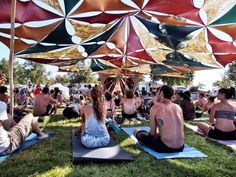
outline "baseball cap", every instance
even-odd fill
[[[7,104],[4,102],[0,101],[0,120],[4,120],[8,119],[7,112]]]

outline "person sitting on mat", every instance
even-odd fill
[[[207,97],[206,99],[204,93],[200,93],[199,96],[198,101],[196,101],[194,105],[195,105],[197,111],[198,110],[203,108],[201,107],[207,103]]]
[[[207,98],[208,102],[206,104],[202,106],[202,110],[199,114],[199,112],[196,112],[196,117],[199,118],[201,117],[203,113],[207,111],[207,112],[210,116],[211,109],[215,102],[214,101],[216,97],[212,96],[210,96]]]
[[[55,104],[59,103],[58,102],[57,100],[52,98],[49,94],[49,89],[48,87],[44,87],[42,91],[42,93],[40,93],[34,98],[33,103],[33,114],[36,116],[46,116],[52,114],[55,108]]]
[[[113,99],[112,100],[112,96],[110,92],[105,92],[104,97],[105,95],[105,102],[104,100],[105,107],[107,111],[106,117],[109,118],[114,118],[112,117],[116,116],[115,107],[115,103]]]
[[[88,105],[83,106],[81,109],[81,113],[82,123],[81,127],[77,130],[77,134],[81,134],[81,142],[85,147],[90,148],[94,148],[103,147],[108,145],[110,141],[110,136],[108,132],[107,128],[105,124],[106,112],[106,110],[104,106],[104,101],[102,95],[102,90],[98,87],[94,87],[90,92],[90,96],[92,100],[92,106]]]
[[[182,110],[183,114],[184,120],[193,120],[195,117],[195,107],[191,98],[191,94],[190,91],[184,91],[186,92],[181,92],[180,95],[181,98],[182,96],[182,100],[180,102],[180,104],[179,104]]]
[[[6,155],[13,152],[14,151],[18,148],[19,148],[21,144],[26,138],[28,136],[33,132],[37,134],[38,135],[38,139],[42,140],[48,137],[48,135],[43,133],[42,132],[38,126],[32,114],[27,114],[17,125],[12,118],[8,118],[7,111],[6,113],[7,106],[5,103],[0,101],[0,155]]]
[[[137,116],[137,112],[135,103],[136,103],[135,99],[134,98],[134,94],[132,90],[126,90],[126,98],[124,98],[122,99],[120,104],[122,109],[122,117],[128,119],[136,118]]]
[[[134,129],[134,135],[138,140],[140,142],[158,152],[163,153],[181,152],[184,148],[184,134],[183,119],[183,115],[181,107],[171,101],[174,91],[172,87],[165,85],[163,85],[157,93],[158,102],[151,108],[150,113],[150,131],[148,132],[138,129]],[[157,128],[159,129],[159,133],[157,133]]]
[[[236,106],[232,105],[228,100],[232,97],[233,93],[231,89],[224,88],[220,88],[218,92],[217,99],[221,101],[220,102],[215,104],[212,106],[210,115],[209,120],[211,123],[215,123],[215,125],[211,126],[205,123],[200,122],[198,125],[198,130],[205,134],[207,136],[214,139],[225,140],[236,140],[236,128],[234,124],[234,119],[236,111]]]

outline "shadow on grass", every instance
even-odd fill
[[[63,166],[66,164],[72,165],[71,158],[71,131],[72,127],[46,127],[44,131],[50,131],[54,132],[54,136],[31,147],[22,152],[11,157],[7,159],[0,164],[1,170],[1,176],[29,176],[44,172],[56,166]]]

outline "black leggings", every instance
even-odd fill
[[[137,113],[136,112],[132,114],[126,114],[123,110],[122,112],[122,117],[125,118],[129,119],[134,118],[138,117],[137,116]]]
[[[236,140],[236,130],[229,132],[224,132],[216,128],[212,129],[211,129],[208,134],[208,137],[215,139],[222,140]]]
[[[184,145],[183,145],[179,148],[176,149],[168,147],[168,146],[163,143],[160,137],[161,136],[154,136],[150,135],[147,131],[143,130],[141,130],[137,132],[136,137],[138,140],[139,141],[149,147],[156,151],[156,152],[165,153],[182,152],[184,148]]]

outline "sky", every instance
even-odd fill
[[[212,70],[196,71],[195,73],[195,77],[193,81],[193,85],[196,86],[200,83],[202,83],[204,86],[205,84],[205,90],[210,90],[212,89],[212,85],[215,81],[223,79],[222,78],[222,76],[226,70],[227,69],[214,69]],[[7,47],[0,42],[0,60],[3,58],[9,58],[9,51],[8,47]],[[58,68],[54,66],[49,65],[45,65],[46,69],[46,70],[51,72],[53,77],[60,73],[56,72],[58,71]],[[23,62],[25,61],[23,59],[19,59],[16,61]]]

